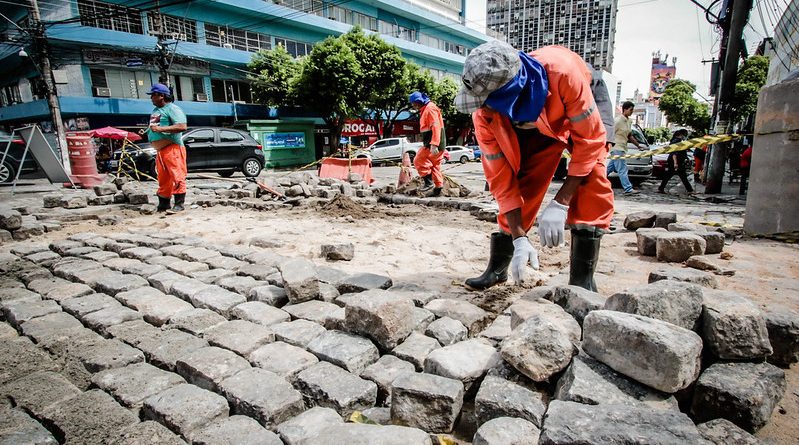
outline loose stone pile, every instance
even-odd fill
[[[437,435],[454,434],[478,444],[722,443],[733,436],[755,441],[751,434],[767,423],[786,386],[782,367],[799,361],[799,315],[784,311],[765,315],[744,297],[672,278],[667,270],[646,285],[608,297],[571,286],[533,289],[496,318],[473,304],[373,273],[350,274],[300,258],[287,258],[255,245],[214,245],[206,239],[159,232],[134,232],[103,236],[87,232],[48,244],[17,244],[10,254],[0,254],[0,306],[5,322],[0,323],[0,396],[12,402],[0,404],[0,442],[108,444],[164,443],[369,444],[432,444]],[[351,415],[368,423],[348,423]]]

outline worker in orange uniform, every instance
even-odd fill
[[[570,283],[596,292],[594,277],[602,235],[609,227],[614,208],[612,187],[607,178],[605,161],[608,153],[606,132],[591,90],[592,73],[580,56],[562,46],[547,46],[527,54],[499,41],[491,41],[476,47],[466,59],[462,79],[463,84],[455,100],[456,107],[463,112],[472,113],[477,138],[482,151],[482,165],[492,193],[499,206],[498,222],[500,231],[492,234],[488,267],[481,276],[466,280],[466,285],[474,289],[484,289],[506,280],[509,265],[514,282],[523,281],[527,264],[538,269],[538,253],[526,236],[538,215],[538,230],[541,246],[554,247],[565,245],[565,226],[571,228]],[[565,148],[571,153],[567,179],[539,216],[539,209]]]
[[[149,93],[152,102],[155,108],[151,114],[149,127],[146,131],[148,135],[148,140],[157,151],[155,163],[159,186],[157,193],[159,202],[157,212],[176,213],[184,210],[187,172],[186,151],[182,141],[182,133],[187,127],[187,121],[185,113],[179,107],[173,103],[170,89],[165,85],[159,83],[153,85]],[[174,206],[170,207],[172,195],[174,198]]]
[[[420,129],[423,139],[423,147],[419,150],[414,159],[414,165],[418,173],[423,179],[424,183],[421,191],[426,192],[433,188],[431,196],[439,196],[442,190],[444,178],[441,169],[441,164],[444,154],[446,141],[444,129],[444,121],[440,110],[436,104],[432,102],[426,94],[417,91],[408,96],[412,107],[420,112]]]

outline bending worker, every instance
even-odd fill
[[[414,159],[414,165],[418,173],[422,177],[424,182],[421,192],[427,192],[433,187],[432,196],[439,196],[442,190],[444,178],[441,169],[441,163],[444,154],[446,139],[444,131],[444,121],[440,110],[436,104],[432,102],[426,94],[417,91],[408,96],[412,107],[420,112],[420,129],[423,139],[423,147],[419,150]]]
[[[482,151],[482,166],[491,191],[499,206],[498,222],[500,231],[492,234],[488,267],[481,276],[467,280],[466,285],[474,289],[484,289],[507,280],[507,270],[510,265],[512,278],[518,282],[523,281],[528,263],[538,269],[538,253],[526,235],[532,227],[564,149],[572,153],[566,180],[538,218],[538,231],[542,247],[553,247],[565,245],[565,226],[571,227],[570,284],[596,291],[596,285],[593,277],[598,258],[601,236],[609,227],[613,212],[613,193],[606,175],[605,159],[608,153],[605,129],[591,90],[592,73],[578,54],[560,46],[547,46],[527,54],[499,41],[491,41],[476,47],[466,59],[462,79],[463,84],[455,100],[456,107],[463,112],[472,113],[477,138]]]
[[[187,129],[187,121],[186,116],[179,106],[172,103],[171,92],[167,86],[159,83],[153,85],[149,93],[152,102],[155,107],[150,116],[150,123],[147,132],[149,141],[157,151],[155,163],[159,186],[157,192],[159,203],[156,211],[172,213],[183,211],[185,202],[187,170],[186,157],[186,150],[182,140],[183,131]],[[174,206],[170,208],[171,196],[174,196]]]

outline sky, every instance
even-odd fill
[[[720,33],[716,28],[705,20],[704,12],[689,0],[619,0],[612,74],[622,82],[622,99],[631,98],[636,89],[647,95],[651,68],[652,52],[660,50],[663,55],[668,54],[670,65],[672,57],[676,57],[676,77],[690,81],[697,85],[697,93],[707,98],[712,64],[702,64],[701,60],[709,60],[718,56]],[[744,34],[747,48],[751,54],[765,36],[773,36],[774,27],[785,9],[789,0],[754,0],[754,7]],[[713,0],[697,0],[707,7]],[[712,11],[718,12],[718,4]],[[760,10],[764,14],[761,21]]]

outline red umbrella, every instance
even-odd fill
[[[126,139],[132,142],[138,141],[142,139],[140,135],[120,129],[108,126],[106,127],[90,131],[90,135],[93,137],[120,140]]]

